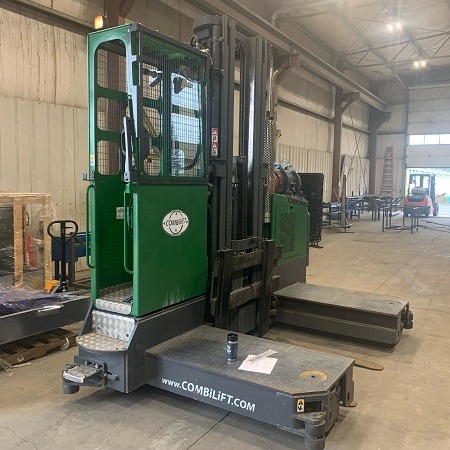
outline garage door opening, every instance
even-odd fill
[[[433,219],[444,218],[450,218],[450,168],[408,168],[406,171],[405,195],[410,198],[418,202],[423,210],[423,216],[433,217]],[[408,202],[405,197],[405,204]]]

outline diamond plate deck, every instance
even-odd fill
[[[106,311],[129,315],[131,312],[132,304],[131,300],[132,298],[132,282],[130,282],[106,288],[101,290],[101,296],[97,298],[95,304],[96,308]]]
[[[85,379],[94,375],[100,371],[90,366],[82,366],[80,365],[63,371],[63,378],[70,381],[77,383],[83,383]]]
[[[98,334],[93,332],[82,335],[77,338],[77,343],[80,347],[90,351],[103,351],[116,352],[125,351],[128,347],[128,342],[123,340],[117,339],[111,337]]]
[[[103,311],[94,310],[92,313],[92,331],[98,334],[125,341],[129,340],[134,329],[135,323],[134,318],[124,316]]]

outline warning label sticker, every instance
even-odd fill
[[[299,413],[303,413],[304,411],[305,404],[304,399],[297,399],[297,405],[296,412]]]
[[[219,131],[218,128],[212,128],[211,141],[211,155],[214,156],[218,156],[219,135]]]

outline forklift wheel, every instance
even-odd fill
[[[80,388],[78,385],[70,384],[63,383],[63,393],[66,394],[74,394],[78,392]]]
[[[425,217],[428,218],[430,214],[430,207],[427,207],[425,211]]]

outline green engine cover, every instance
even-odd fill
[[[307,256],[309,251],[309,216],[307,203],[298,203],[292,200],[287,195],[273,194],[272,199],[271,228],[271,238],[274,239],[277,245],[282,245],[283,249],[282,256],[278,263],[281,264],[294,260],[298,258]]]

